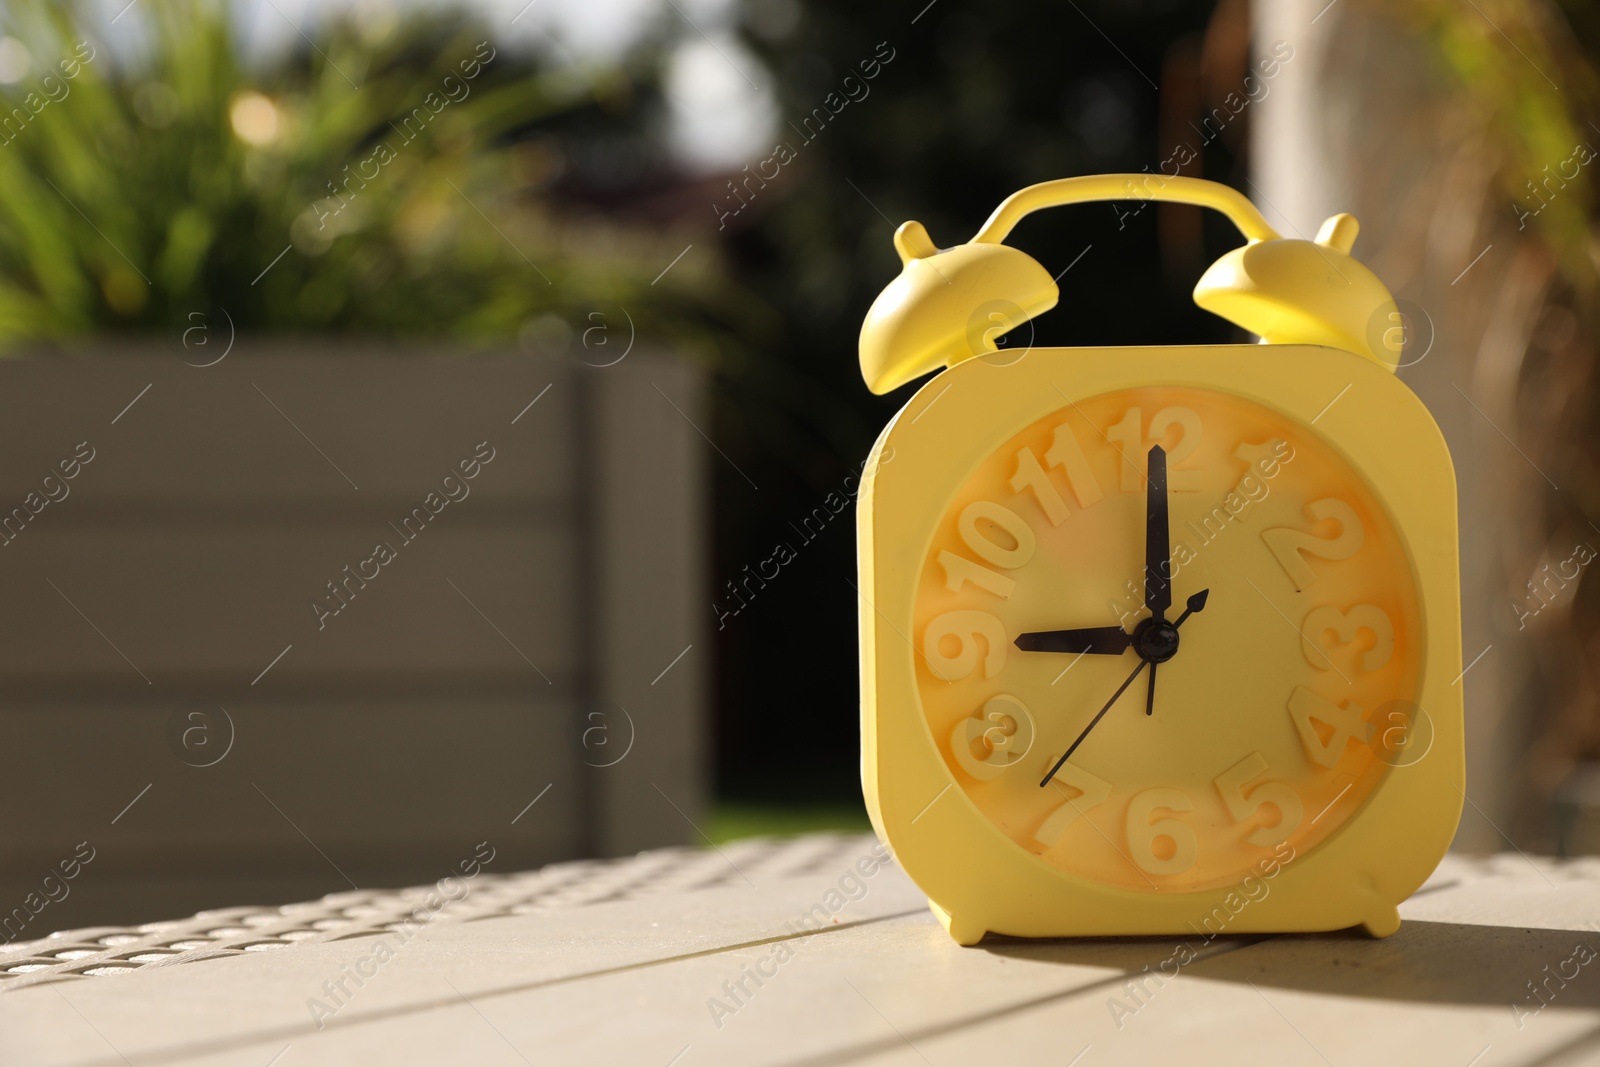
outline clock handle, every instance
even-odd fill
[[[1145,173],[1128,173],[1073,177],[1035,184],[1012,194],[998,206],[970,242],[976,244],[1000,244],[1026,215],[1041,209],[1075,203],[1118,200],[1150,200],[1179,203],[1211,208],[1227,216],[1250,242],[1279,239],[1280,235],[1270,226],[1252,202],[1237,190],[1216,182],[1196,178]]]

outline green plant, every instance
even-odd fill
[[[553,216],[541,195],[557,167],[539,132],[592,103],[596,87],[627,74],[592,70],[581,79],[495,49],[469,20],[457,14],[337,23],[296,55],[257,70],[246,63],[221,0],[174,0],[130,9],[117,31],[143,30],[140,55],[128,61],[91,37],[73,12],[42,0],[17,0],[5,8],[11,41],[0,43],[0,60],[27,73],[0,92],[0,346],[184,329],[193,313],[225,309],[240,332],[341,332],[501,343],[553,314],[582,330],[586,307],[615,302],[670,336],[698,330],[691,294],[710,269],[701,256],[656,288],[649,282],[683,245],[677,238]]]

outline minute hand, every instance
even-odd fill
[[[1145,606],[1155,619],[1164,619],[1171,602],[1170,568],[1171,552],[1169,523],[1167,455],[1161,445],[1154,445],[1147,455],[1147,511],[1145,557]]]
[[[1040,783],[1041,788],[1045,787],[1119,698],[1135,680],[1145,667],[1150,665],[1148,661],[1142,660],[1139,664],[1052,767]],[[1174,629],[1180,628],[1190,615],[1203,610],[1207,600],[1209,589],[1198,592],[1190,597],[1185,610],[1173,624]]]

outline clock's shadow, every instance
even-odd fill
[[[1109,992],[1123,991],[1131,980],[1135,991],[1193,978],[1339,996],[1440,1004],[1497,1005],[1511,1012],[1537,1013],[1544,1004],[1564,1009],[1600,1009],[1600,933],[1593,929],[1552,929],[1408,919],[1394,936],[1378,940],[1359,930],[1317,934],[1244,935],[1125,939],[1095,938],[1032,941],[988,937],[979,949],[1003,957],[1086,966],[1113,967],[1124,973],[1099,983]],[[1147,948],[1148,961],[1129,967],[1129,949],[1135,945]],[[1191,962],[1178,966],[1185,957],[1181,944],[1195,955]]]
[[[930,917],[926,923],[907,927],[948,952],[981,952],[1001,959],[1094,968],[1103,975],[1060,989],[1030,977],[1036,996],[972,1014],[962,1014],[854,1047],[853,1057],[884,1053],[967,1030],[1005,1016],[1025,1014],[1091,997],[1119,1002],[1130,1015],[1161,1003],[1195,980],[1251,986],[1264,997],[1285,990],[1394,1002],[1495,1007],[1508,1013],[1539,1011],[1542,1000],[1555,1012],[1600,1008],[1600,933],[1593,929],[1561,929],[1408,919],[1390,939],[1375,939],[1358,929],[1330,933],[1127,938],[1017,939],[990,935],[974,948],[956,948]],[[1600,1025],[1579,1032],[1538,1062],[1553,1064],[1572,1052],[1589,1053],[1600,1040]],[[836,1050],[827,1057],[794,1061],[787,1067],[813,1067],[852,1060]],[[1195,957],[1174,972],[1170,960],[1185,958],[1181,945],[1187,945]],[[1192,1030],[1198,1019],[1191,1017],[1184,1024]]]

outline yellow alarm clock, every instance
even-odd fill
[[[1314,241],[1281,238],[1242,194],[1208,181],[1137,174],[1073,178],[1032,186],[1005,200],[970,243],[938,251],[920,224],[908,221],[894,236],[904,269],[876,300],[860,333],[861,373],[877,394],[939,369],[894,417],[875,445],[858,500],[864,794],[874,827],[957,943],[974,944],[988,932],[1026,937],[1316,931],[1359,926],[1380,937],[1399,929],[1398,907],[1432,872],[1453,838],[1465,794],[1455,473],[1440,431],[1421,402],[1396,376],[1401,321],[1387,288],[1349,253],[1358,227],[1348,214],[1328,219]],[[1024,215],[1043,206],[1106,199],[1170,200],[1223,211],[1248,239],[1204,273],[1195,302],[1262,338],[1259,344],[1005,350],[995,339],[1056,304],[1058,289],[1042,265],[1002,241]]]

